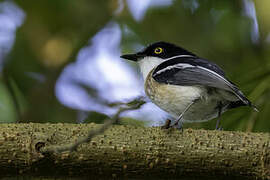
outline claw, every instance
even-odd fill
[[[223,130],[223,127],[221,125],[220,127],[216,127],[216,130],[221,131]]]
[[[174,127],[178,129],[183,133],[183,123],[180,119],[179,121],[176,121],[172,127]]]
[[[172,126],[170,126],[171,124],[171,120],[169,119],[168,118],[163,126],[161,126],[161,129],[168,129]]]

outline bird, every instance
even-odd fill
[[[137,62],[144,80],[144,87],[145,93],[152,102],[168,113],[175,119],[175,123],[172,125],[169,124],[167,128],[172,127],[183,129],[183,123],[190,122],[202,122],[217,118],[216,129],[223,129],[219,126],[220,122],[221,114],[228,110],[242,106],[248,106],[252,108],[256,111],[258,110],[236,85],[227,78],[224,71],[215,63],[200,57],[185,49],[174,44],[162,41],[159,41],[151,44],[139,52],[132,54],[125,54],[121,56],[121,58]]]

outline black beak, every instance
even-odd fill
[[[120,56],[122,58],[133,61],[138,61],[139,59],[145,57],[142,55],[137,53],[135,54],[127,54]]]

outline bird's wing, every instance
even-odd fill
[[[239,89],[238,87],[225,78],[224,72],[215,64],[198,58],[191,57],[181,58],[171,59],[162,63],[156,67],[152,75],[154,79],[158,82],[167,84],[187,86],[197,85],[201,85],[225,90],[233,93],[237,97],[245,104],[251,106],[251,103]]]

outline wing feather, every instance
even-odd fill
[[[251,106],[251,103],[239,89],[238,87],[225,78],[224,73],[217,73],[223,70],[216,70],[210,69],[204,65],[207,63],[202,64],[195,61],[194,62],[194,58],[190,58],[188,63],[186,57],[184,61],[181,61],[181,58],[178,58],[178,60],[173,59],[169,60],[170,62],[166,61],[157,66],[155,70],[152,75],[155,80],[161,83],[186,86],[199,85],[207,86],[225,90],[233,93],[237,97],[245,104]],[[217,68],[219,66],[211,66]]]

